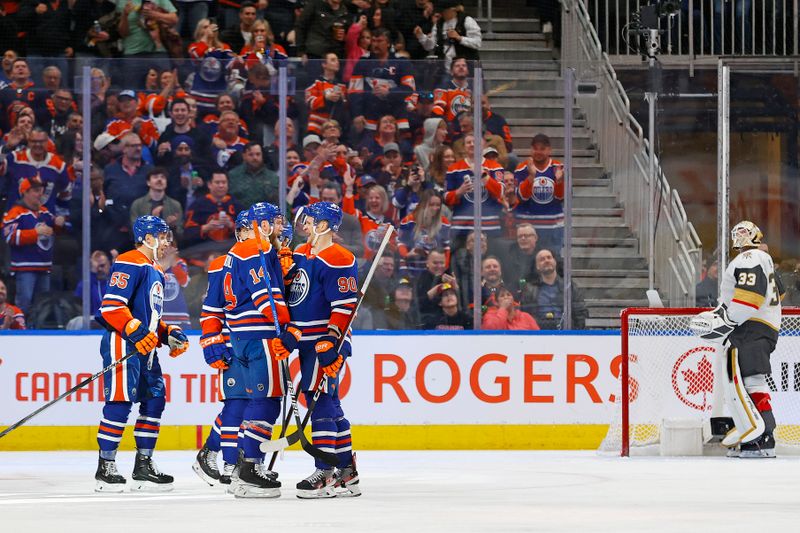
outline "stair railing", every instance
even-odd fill
[[[607,54],[602,51],[597,34],[582,0],[562,0],[562,70],[574,69],[578,87],[576,99],[584,114],[594,142],[598,145],[600,162],[610,177],[613,192],[617,195],[624,208],[624,220],[637,237],[639,254],[648,258],[650,242],[647,224],[650,201],[649,146],[641,126],[631,113],[629,99],[610,62]],[[688,219],[677,190],[670,186],[656,157],[656,180],[654,256],[655,285],[662,297],[667,297],[669,306],[693,306],[695,302],[695,287],[699,279],[702,261],[702,244],[692,224]]]

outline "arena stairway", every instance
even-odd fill
[[[619,328],[619,312],[623,307],[646,305],[645,291],[648,287],[647,260],[638,253],[638,240],[623,219],[623,208],[612,191],[609,175],[599,162],[598,151],[602,148],[590,135],[579,107],[575,106],[573,114],[573,206],[572,237],[573,279],[584,295],[589,313],[586,328]],[[520,15],[532,18],[494,18],[491,34],[487,33],[487,20],[478,18],[478,22],[484,30],[481,58],[491,104],[494,111],[506,118],[514,139],[514,151],[520,159],[528,156],[532,137],[541,132],[551,137],[554,158],[564,157],[563,96],[563,83],[556,51],[543,33],[541,22],[523,7]]]

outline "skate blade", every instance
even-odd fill
[[[193,471],[205,482],[211,486],[215,486],[219,481],[205,473],[198,462],[195,462],[192,466]]]
[[[233,487],[233,493],[236,498],[277,498],[281,496],[280,488],[260,488],[252,485],[242,484],[241,483]]]
[[[102,493],[123,493],[127,485],[123,483],[108,483],[100,480],[96,480],[95,492]]]
[[[742,450],[739,455],[739,458],[744,459],[754,459],[771,458],[775,458],[776,456],[774,449],[772,450]]]
[[[297,498],[302,499],[318,499],[333,498],[337,496],[337,494],[332,486],[331,486],[320,489],[310,490],[301,489],[297,489]]]
[[[138,481],[134,480],[130,488],[131,492],[138,492],[161,493],[173,491],[173,484],[171,483],[158,484],[150,481]]]
[[[361,491],[358,485],[354,485],[347,487],[337,487],[335,489],[337,497],[357,497],[362,495]]]
[[[735,448],[730,448],[726,453],[726,457],[731,458],[739,458],[741,453],[739,449]]]

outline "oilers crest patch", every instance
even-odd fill
[[[180,291],[180,286],[175,275],[171,272],[167,272],[163,275],[165,275],[164,297],[165,301],[171,301],[175,300],[178,296]]]
[[[288,304],[291,306],[295,306],[301,303],[308,295],[310,288],[310,282],[308,274],[305,269],[300,268],[290,284],[288,295]]]
[[[534,178],[533,184],[532,195],[533,201],[539,204],[547,204],[553,201],[555,192],[555,184],[554,180],[547,176],[539,175]]]
[[[150,296],[151,308],[155,316],[160,318],[163,314],[164,294],[164,288],[161,282],[157,280],[151,287],[150,292]]]

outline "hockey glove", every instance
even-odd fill
[[[315,345],[315,350],[323,372],[330,377],[335,377],[343,363],[343,357],[336,352],[336,338],[331,335],[327,335],[320,338]]]
[[[218,334],[211,337],[201,338],[200,345],[203,351],[204,358],[207,364],[213,368],[225,370],[229,367],[229,363],[231,356],[230,350],[225,343],[222,335]]]
[[[174,358],[184,353],[189,348],[189,342],[187,337],[183,332],[181,328],[177,326],[171,325],[167,327],[168,341],[170,349],[169,355]]]
[[[155,333],[150,331],[137,319],[131,319],[125,326],[124,331],[124,335],[126,339],[134,344],[138,352],[143,355],[147,355],[157,347],[159,342],[158,337]]]
[[[278,255],[282,271],[283,277],[285,278],[289,276],[290,272],[294,266],[293,255],[293,251],[288,247],[283,247],[278,251]]]
[[[322,367],[322,372],[326,375],[331,378],[335,378],[342,366],[344,361],[343,357],[341,355],[337,355],[336,359],[330,364]]]
[[[274,358],[278,361],[288,358],[291,352],[295,350],[302,336],[301,331],[293,325],[289,324],[284,332],[279,337],[271,339],[269,342],[270,351]]]
[[[721,304],[713,310],[700,313],[691,319],[689,327],[695,335],[715,343],[723,344],[736,326],[738,325],[728,317],[726,306]]]

